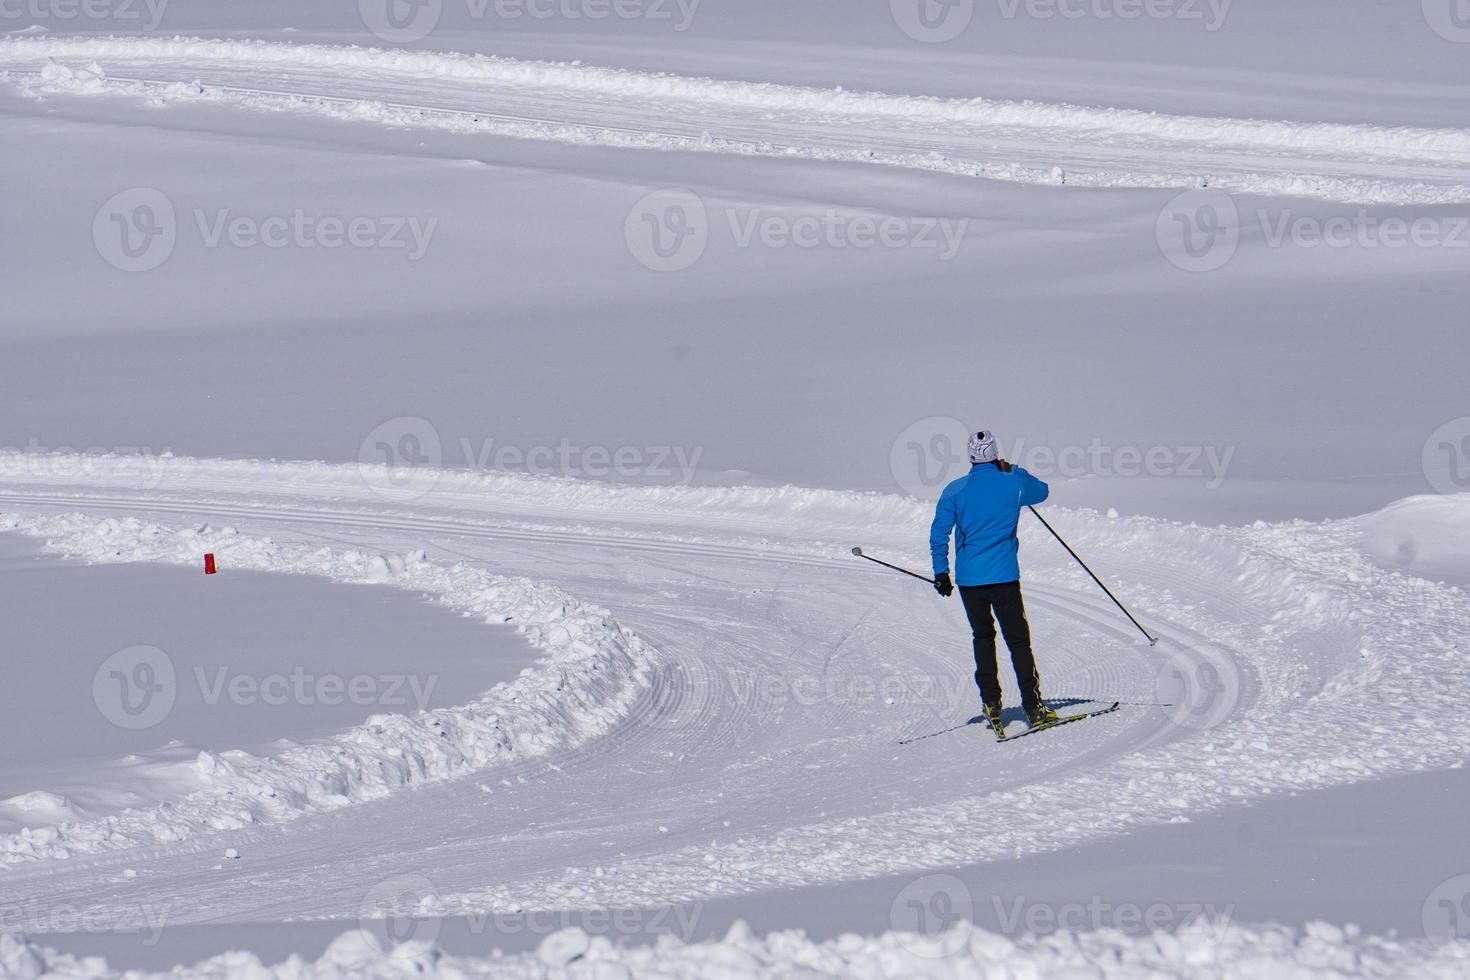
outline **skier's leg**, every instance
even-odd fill
[[[1029,712],[1041,704],[1040,681],[1033,654],[1029,626],[1025,613],[1020,583],[1014,582],[991,587],[995,613],[1008,648],[1022,696],[1024,708]]]
[[[999,705],[1001,701],[1001,689],[999,680],[995,641],[996,633],[987,586],[960,586],[959,591],[973,633],[973,649],[976,666],[975,679],[984,705]]]

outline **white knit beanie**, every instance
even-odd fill
[[[998,459],[998,450],[993,431],[981,430],[971,435],[968,442],[968,450],[970,461],[974,464],[993,462]]]

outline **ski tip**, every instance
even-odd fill
[[[851,549],[851,553],[856,556],[862,556],[863,554],[861,547],[856,546]]]

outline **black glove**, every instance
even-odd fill
[[[935,576],[934,586],[939,595],[947,597],[953,594],[954,588],[950,575],[947,573],[941,573]]]

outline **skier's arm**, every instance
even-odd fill
[[[1020,506],[1028,506],[1038,504],[1046,500],[1049,495],[1049,488],[1047,484],[1032,475],[1022,467],[1015,467],[1015,472],[1022,476],[1022,487],[1020,497]]]
[[[930,543],[933,571],[936,576],[949,573],[949,544],[952,531],[956,521],[955,497],[947,493],[940,496],[930,531]]]

